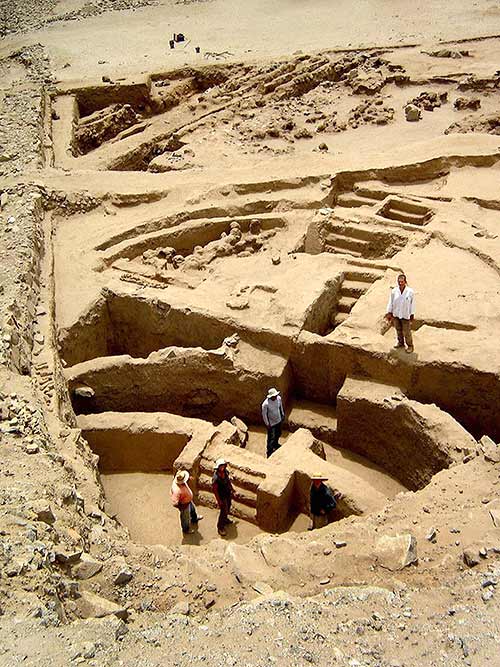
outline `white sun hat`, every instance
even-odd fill
[[[189,472],[185,470],[179,470],[176,474],[175,478],[175,482],[178,484],[182,484],[186,483],[189,479]]]

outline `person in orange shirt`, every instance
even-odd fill
[[[171,492],[171,497],[172,505],[179,510],[181,527],[184,534],[190,534],[194,533],[192,525],[197,526],[199,519],[200,521],[203,517],[197,514],[196,508],[193,502],[193,493],[187,483],[189,479],[189,472],[185,470],[179,470],[176,474],[172,483]]]

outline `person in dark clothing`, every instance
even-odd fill
[[[217,524],[218,533],[222,536],[226,535],[225,526],[233,523],[233,521],[227,517],[230,511],[233,492],[233,488],[227,468],[227,462],[223,459],[218,459],[215,464],[215,469],[212,481],[212,487],[220,512]]]
[[[321,528],[329,524],[331,512],[336,508],[337,502],[333,491],[324,482],[327,478],[320,475],[316,475],[311,477],[310,500],[310,509],[312,521],[312,529]]]

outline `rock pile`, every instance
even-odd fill
[[[458,121],[452,124],[445,130],[445,134],[456,132],[459,133],[478,132],[496,135],[500,134],[500,114],[491,114],[490,115],[470,116],[466,117],[462,121]]]
[[[43,110],[41,90],[37,87],[31,87],[19,89],[15,87],[4,95],[2,110],[0,114],[0,176],[14,176],[21,173],[26,169],[36,169],[42,165],[42,118]]]
[[[42,449],[46,449],[50,447],[50,439],[46,428],[44,419],[40,409],[22,397],[14,393],[7,395],[0,393],[0,433],[13,435],[17,438],[22,438],[23,446],[26,452],[30,454],[36,453]]]
[[[475,110],[479,109],[481,105],[481,100],[478,98],[470,98],[460,97],[454,100],[454,108],[457,110],[467,110],[465,109]]]
[[[203,246],[195,246],[192,253],[185,256],[178,254],[173,247],[150,249],[143,253],[142,260],[144,264],[154,266],[160,278],[165,271],[180,269],[185,270],[203,270],[217,258],[235,255],[242,257],[248,256],[262,249],[265,243],[277,233],[274,229],[262,231],[260,220],[252,220],[249,226],[248,232],[242,232],[241,225],[236,221],[230,222],[228,231],[222,232],[220,238],[209,242]]]
[[[424,111],[432,111],[436,108],[440,107],[447,102],[448,96],[447,92],[437,93],[436,92],[424,91],[414,98],[408,101],[407,105],[412,105]]]
[[[470,57],[470,51],[468,50],[439,49],[432,51],[425,51],[426,54],[432,57],[440,58],[444,58],[459,59],[465,57]]]
[[[0,360],[11,368],[25,373],[30,368],[34,331],[34,324],[39,292],[39,277],[40,263],[43,251],[43,235],[41,226],[43,213],[42,204],[42,196],[39,189],[17,186],[2,191],[2,206],[0,212],[0,258],[3,269],[0,278]]]
[[[352,128],[356,128],[361,125],[368,124],[385,125],[394,119],[394,108],[384,104],[384,99],[380,96],[375,97],[364,101],[353,109],[349,116],[348,123]]]
[[[20,3],[15,0],[7,0],[3,3],[2,14],[2,21],[0,25],[0,37],[15,33],[39,29],[49,24],[60,21],[76,21],[95,16],[107,11],[113,11],[131,9],[158,4],[158,0],[112,0],[88,0],[80,9],[54,15],[54,3],[50,0],[35,0],[28,3]]]

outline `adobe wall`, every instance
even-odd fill
[[[365,350],[302,330],[290,358],[293,371],[295,395],[313,401],[334,404],[347,376],[356,376],[399,387],[408,397],[424,403],[433,403],[451,415],[465,428],[478,438],[487,433],[495,441],[500,440],[500,412],[491,408],[500,403],[500,377],[494,372],[480,371],[462,364],[431,363],[421,364],[417,362],[407,363],[389,355],[384,351]]]
[[[257,514],[259,526],[269,531],[288,529],[291,514],[301,512],[309,515],[309,501],[312,476],[317,474],[324,475],[327,483],[334,492],[341,494],[336,511],[337,518],[353,515],[366,514],[382,507],[388,499],[372,487],[368,486],[364,480],[345,469],[326,461],[322,444],[306,429],[300,429],[291,436],[287,440],[271,457],[269,469],[257,492]]]
[[[450,416],[434,405],[425,405],[405,398],[397,387],[348,377],[337,398],[337,444],[362,455],[381,466],[411,490],[423,488],[437,472],[455,463],[461,462],[466,456],[476,451],[477,444],[473,437]]]
[[[116,294],[106,289],[103,297],[70,328],[60,330],[58,336],[60,353],[69,366],[102,356],[128,354],[134,357],[146,357],[150,353],[168,346],[199,347],[216,350],[225,338],[237,333],[250,343],[285,355],[289,353],[292,341],[283,335],[267,330],[242,327],[234,320],[215,316],[194,309],[174,307],[158,299],[126,294]]]
[[[231,354],[224,348],[208,352],[199,348],[169,348],[153,353],[146,359],[136,359],[126,356],[104,358],[82,363],[66,370],[66,375],[73,398],[73,405],[77,413],[93,413],[113,411],[148,412],[171,412],[190,417],[208,418],[213,421],[221,421],[237,415],[246,421],[261,423],[261,404],[271,382],[282,392],[286,401],[290,379],[289,368],[283,359],[249,347],[247,357],[251,357],[253,349],[256,358],[262,358],[262,368],[249,368],[239,364],[240,356]],[[93,397],[80,397],[73,392],[80,385],[91,387]]]
[[[209,434],[213,432],[213,427],[203,422],[167,414],[137,413],[119,413],[110,412],[101,414],[79,415],[77,422],[83,436],[89,444],[93,452],[99,456],[99,469],[101,473],[122,472],[171,472],[178,457],[188,449],[192,452],[194,449],[203,450],[209,440]]]

